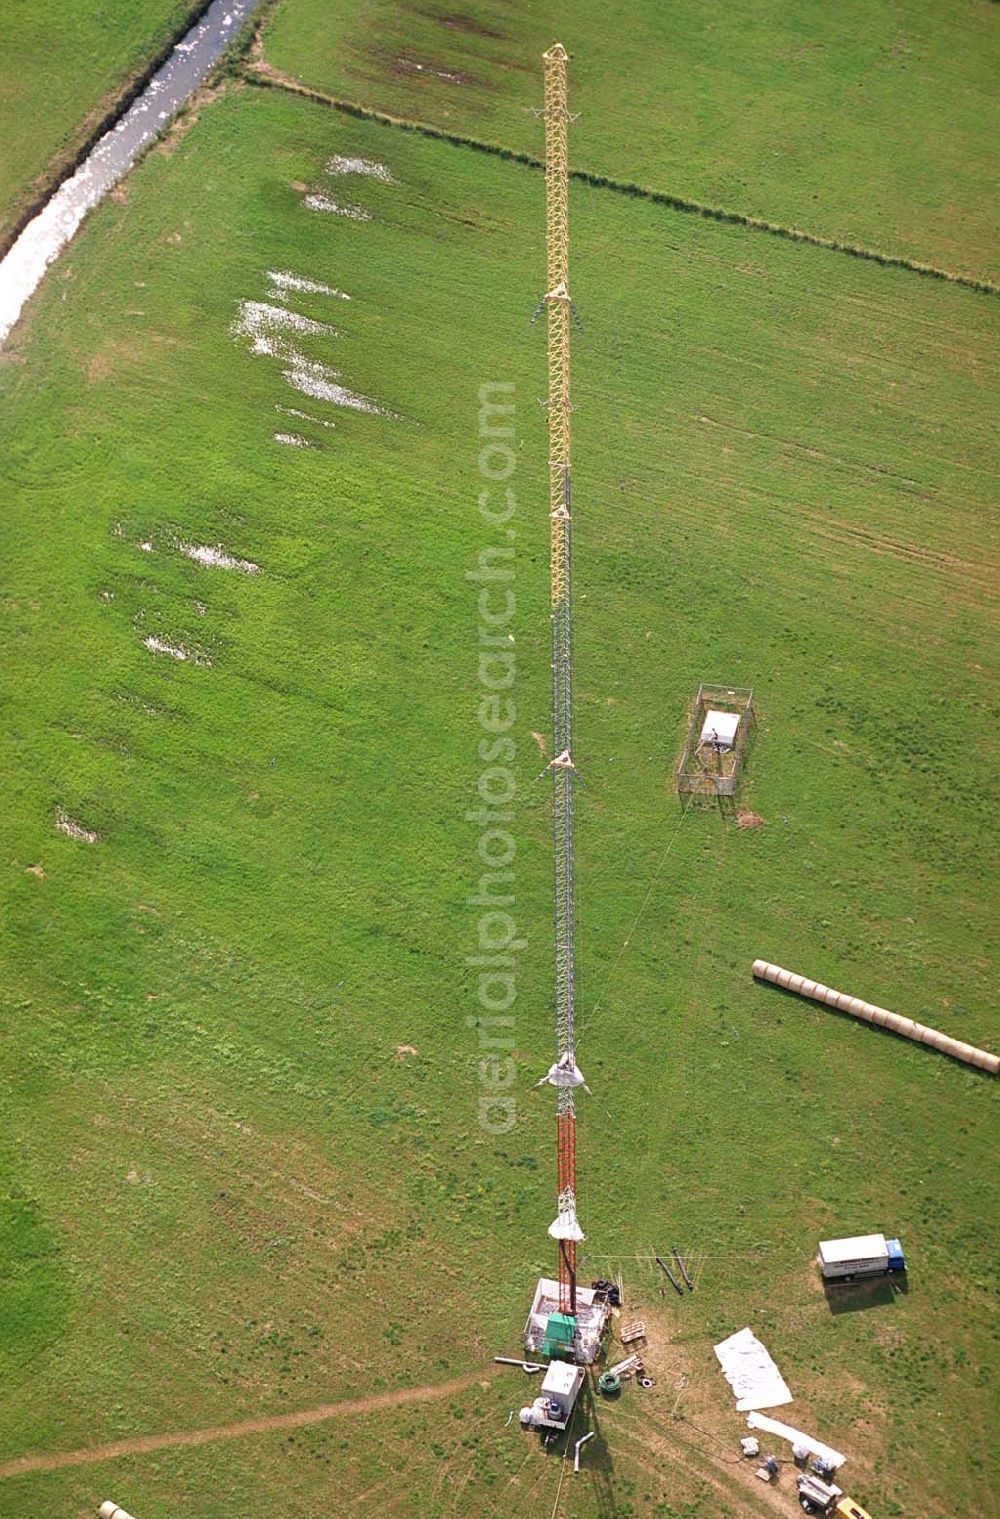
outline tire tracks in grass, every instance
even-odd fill
[[[22,1455],[0,1464],[0,1479],[110,1461],[130,1456],[147,1454],[170,1448],[194,1447],[251,1435],[298,1428],[338,1418],[442,1398],[466,1390],[482,1380],[493,1368],[489,1366],[440,1383],[393,1390],[292,1411],[198,1429],[132,1436],[100,1445],[73,1451]]]
[[[569,170],[570,180],[707,219],[756,231],[839,254],[963,287],[987,296],[1000,296],[1000,284],[897,255],[720,207],[712,206],[663,191],[581,169]],[[499,144],[452,132],[420,120],[398,116],[306,86],[259,57],[244,66],[240,77],[253,86],[288,92],[352,117],[405,131],[535,169],[544,170],[544,160]]]

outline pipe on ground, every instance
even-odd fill
[[[576,1442],[574,1454],[574,1473],[578,1473],[580,1468],[580,1455],[581,1447],[595,1436],[596,1431],[590,1431],[585,1434]]]
[[[102,1503],[98,1512],[100,1519],[132,1519],[132,1516],[123,1509],[117,1505],[111,1500],[107,1500]]]
[[[835,1008],[874,1025],[886,1028],[915,1042],[927,1045],[966,1063],[995,1075],[1000,1074],[1000,1057],[922,1025],[913,1020],[798,975],[772,963],[758,959],[753,962],[753,974],[755,978],[778,986],[783,989]]]

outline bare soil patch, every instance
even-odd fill
[[[173,1447],[192,1447],[253,1434],[302,1427],[338,1417],[350,1416],[448,1396],[466,1389],[482,1379],[482,1369],[446,1382],[402,1389],[229,1424],[199,1429],[132,1437],[89,1448],[66,1452],[22,1456],[0,1465],[0,1479],[25,1474],[113,1460],[121,1457],[154,1452]]]
[[[504,34],[487,27],[473,18],[462,14],[429,10],[418,10],[417,13],[449,29],[491,40],[504,40]]]

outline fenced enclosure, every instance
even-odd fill
[[[732,797],[737,789],[754,714],[752,689],[727,687],[702,683],[697,691],[690,723],[676,774],[677,792]],[[711,729],[706,735],[709,713],[735,715],[738,721],[732,741]],[[721,732],[724,724],[717,724]]]

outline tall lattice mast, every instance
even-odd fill
[[[575,1093],[584,1080],[575,1063],[575,1013],[573,811],[572,617],[571,596],[570,345],[571,302],[568,283],[568,164],[567,53],[559,43],[544,54],[544,107],[547,220],[547,286],[544,301],[547,309],[550,554],[552,636],[553,781],[556,1060],[546,1078],[557,1088],[557,1177],[558,1215],[548,1232],[559,1244],[559,1308],[563,1314],[576,1315],[576,1245],[584,1237],[576,1215]]]

